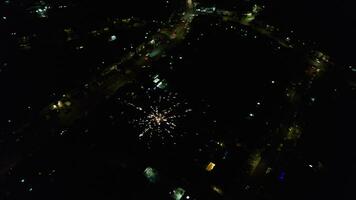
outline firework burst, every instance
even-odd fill
[[[154,89],[148,88],[143,94],[139,95],[131,95],[135,97],[132,101],[126,102],[126,104],[133,108],[135,113],[133,119],[129,121],[138,131],[138,136],[140,140],[146,140],[151,141],[156,139],[160,139],[162,143],[168,139],[182,134],[182,130],[181,123],[188,113],[192,111],[192,109],[188,108],[188,103],[183,99],[179,97],[178,93],[168,92],[164,90]]]

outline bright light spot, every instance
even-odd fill
[[[272,170],[272,168],[270,167],[268,167],[265,173],[265,174],[269,174]]]
[[[313,168],[313,165],[309,164],[311,165],[307,165],[311,168]]]
[[[80,45],[82,46],[77,46],[76,48],[77,50],[81,50],[84,49],[84,46]]]
[[[62,108],[63,107],[63,103],[60,101],[59,100],[57,104],[59,108]]]
[[[157,75],[156,74],[153,78],[153,82],[156,83],[160,82],[159,76]]]
[[[211,162],[206,166],[206,171],[212,171],[216,165],[215,163]]]
[[[61,136],[65,134],[66,132],[66,130],[62,130],[60,133]]]
[[[161,82],[160,81],[157,85],[157,87],[163,89],[165,87],[163,83]]]
[[[223,194],[223,192],[221,188],[217,186],[212,186],[212,189],[216,192],[221,195]]]
[[[50,7],[49,6],[45,6],[41,8],[39,8],[36,10],[35,11],[39,17],[44,18],[48,17],[47,16],[47,12]]]
[[[188,7],[191,8],[193,7],[193,4],[192,0],[187,0]]]
[[[150,167],[147,167],[144,171],[144,176],[150,181],[148,182],[155,183],[157,181],[158,177],[158,172],[154,169]]]
[[[178,188],[174,190],[172,196],[173,199],[176,200],[180,200],[183,196],[185,192],[185,190],[181,188]]]
[[[117,37],[114,35],[112,35],[109,40],[109,41],[113,41],[117,40]]]

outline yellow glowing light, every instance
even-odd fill
[[[188,7],[191,8],[193,7],[193,4],[192,0],[187,0]]]
[[[250,174],[252,175],[256,169],[257,167],[260,163],[262,159],[262,156],[260,151],[258,151],[256,152],[251,154],[248,163],[249,161],[250,169]]]
[[[207,171],[212,171],[214,168],[216,164],[212,162],[211,162],[207,165],[206,170]]]
[[[58,101],[57,105],[60,109],[61,107],[62,109],[63,105],[62,101]]]

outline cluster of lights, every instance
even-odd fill
[[[59,101],[51,106],[51,109],[54,110],[60,110],[68,107],[71,106],[71,102],[69,101],[64,101],[64,102],[60,100],[61,101]]]

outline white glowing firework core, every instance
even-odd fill
[[[168,121],[168,120],[164,114],[166,113],[159,113],[157,109],[155,111],[148,115],[148,118],[152,120],[152,121],[156,123],[156,125],[161,125],[161,123],[164,123]]]

